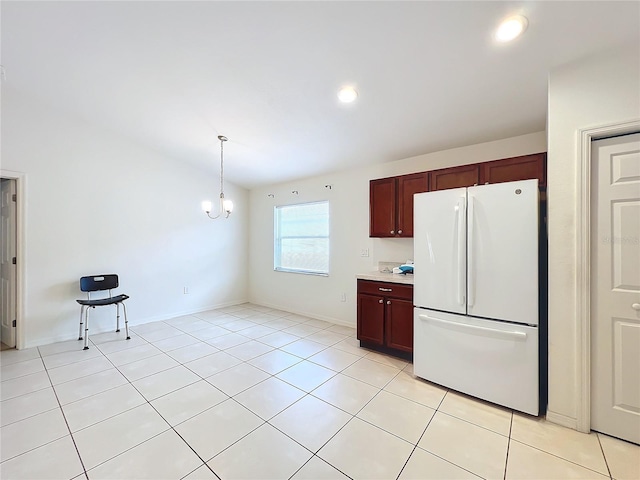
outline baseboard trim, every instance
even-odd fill
[[[324,321],[338,325],[353,328],[357,326],[344,321],[331,317],[312,313],[300,310],[294,309],[288,306],[284,306],[272,304],[265,302],[255,300],[249,302],[253,304],[283,311],[315,319]]]
[[[577,419],[561,414],[548,410],[547,409],[546,418],[549,422],[563,426],[574,430],[578,430],[577,427]]]
[[[247,299],[242,299],[198,308],[194,310],[187,310],[181,311],[133,320],[129,319],[128,323],[130,327],[140,326],[141,325],[158,321],[163,321],[182,316],[191,315],[211,310],[248,303]],[[59,335],[52,337],[43,338],[30,342],[26,342],[23,348],[30,348],[47,345],[55,343],[77,339],[78,323],[75,323],[75,329],[70,330],[70,334]],[[90,336],[113,331],[114,325],[105,323],[102,327],[99,325],[94,326],[90,324]],[[124,319],[121,315],[121,329],[124,329]]]
[[[163,321],[182,316],[191,315],[196,315],[199,313],[231,306],[240,305],[247,303],[283,311],[347,327],[355,328],[356,326],[332,317],[314,314],[309,312],[293,309],[289,307],[272,304],[266,302],[252,301],[242,299],[198,308],[194,310],[187,310],[174,312],[135,320],[136,321],[129,320],[129,326],[133,327],[158,321]],[[76,333],[72,333],[38,340],[34,342],[28,342],[23,348],[29,348],[46,345],[59,342],[77,339]],[[95,335],[108,332],[113,331],[113,325],[106,326],[103,328],[91,328],[90,334]],[[120,326],[123,328],[122,321]]]

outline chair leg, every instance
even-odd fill
[[[123,308],[124,312],[125,321],[126,339],[129,340],[130,338],[128,330],[128,321],[127,316],[126,307],[124,303],[122,303]]]
[[[82,340],[83,338],[82,333],[83,319],[85,306],[83,305],[81,306],[80,319],[79,332],[79,336],[78,340]]]
[[[85,320],[85,331],[84,342],[84,346],[83,350],[85,350],[89,349],[88,345],[89,333],[88,321],[89,313],[90,308],[86,307]]]
[[[117,314],[117,323],[116,332],[120,332],[119,323],[120,316],[119,309],[119,303],[116,304]]]

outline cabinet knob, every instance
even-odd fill
[[[379,303],[382,304],[383,302],[383,300],[381,299],[379,299]]]
[[[390,305],[391,303],[391,302],[389,299],[386,303],[388,304],[386,305]]]
[[[398,230],[398,234],[401,235],[403,231],[402,230]]]
[[[392,234],[395,234],[395,230],[391,230],[390,233],[390,234],[394,235]]]
[[[634,303],[633,305],[632,303],[632,308],[637,311],[640,311],[640,303]]]

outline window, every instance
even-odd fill
[[[328,201],[280,206],[275,207],[274,270],[281,271],[323,275],[328,275],[329,269],[329,206]]]

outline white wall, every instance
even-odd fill
[[[132,297],[127,301],[130,325],[247,301],[248,191],[226,184],[227,197],[234,200],[236,210],[228,220],[208,220],[199,207],[202,199],[217,199],[219,182],[215,162],[205,171],[176,159],[167,158],[102,129],[48,108],[3,85],[2,98],[2,169],[26,173],[25,257],[19,260],[26,262],[24,317],[20,325],[23,348],[78,337],[79,307],[74,300],[85,296],[79,290],[78,279],[83,275],[113,273],[120,274],[121,291]],[[91,333],[115,328],[115,308],[102,308],[92,313]],[[183,295],[183,286],[190,287],[190,294]]]
[[[640,46],[636,44],[562,67],[551,72],[549,81],[548,140],[548,188],[549,286],[549,418],[568,426],[576,427],[577,406],[580,400],[577,385],[580,360],[577,353],[577,332],[576,293],[577,285],[576,260],[578,199],[578,136],[578,129],[590,128],[612,123],[640,119]]]
[[[347,325],[356,326],[356,274],[376,270],[378,261],[393,261],[402,262],[413,258],[413,239],[369,239],[369,181],[373,179],[466,164],[475,163],[546,151],[546,133],[539,132],[517,137],[433,153],[393,162],[254,189],[250,192],[250,223],[251,235],[249,253],[251,268],[249,294],[252,302],[268,305]],[[277,205],[323,200],[330,200],[331,230],[330,276],[324,277],[273,271],[273,207]],[[361,249],[369,249],[370,258],[360,257]],[[341,294],[346,293],[346,302],[340,302]],[[300,194],[292,195],[292,190],[297,190]],[[328,184],[332,185],[332,190],[324,187]]]

